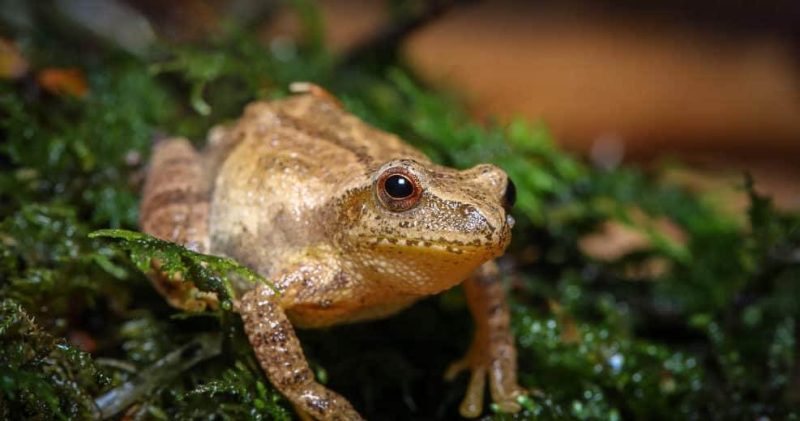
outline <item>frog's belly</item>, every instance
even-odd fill
[[[327,305],[319,304],[299,304],[286,309],[287,315],[294,326],[301,328],[318,328],[383,318],[396,314],[416,302],[421,297],[405,297],[389,303],[364,307],[345,302]]]

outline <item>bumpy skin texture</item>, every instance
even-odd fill
[[[308,93],[277,101],[252,103],[233,126],[213,130],[202,154],[196,153],[185,139],[171,139],[156,146],[143,195],[140,220],[144,231],[161,238],[186,245],[198,251],[231,257],[261,273],[277,287],[278,293],[267,287],[236,286],[241,298],[236,306],[257,356],[270,381],[295,405],[301,415],[322,419],[361,419],[346,399],[315,382],[292,326],[311,328],[378,318],[396,313],[424,296],[439,293],[465,280],[465,290],[477,325],[475,338],[466,358],[452,367],[451,374],[471,368],[472,380],[460,412],[465,416],[480,416],[485,380],[488,376],[492,399],[508,412],[520,410],[515,400],[522,392],[516,382],[516,354],[508,323],[508,310],[492,259],[502,254],[510,239],[512,220],[503,205],[509,181],[502,169],[486,164],[463,171],[438,166],[395,136],[373,128],[342,110],[336,101],[315,87]],[[215,305],[214,298],[198,291],[189,283],[154,275],[155,286],[177,307],[196,310]],[[401,173],[414,187],[414,196],[396,201],[384,185],[386,178]]]

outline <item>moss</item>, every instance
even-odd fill
[[[11,299],[0,300],[0,341],[3,345],[0,349],[0,415],[4,419],[48,419],[52,418],[67,419],[90,419],[96,416],[97,411],[94,404],[94,395],[110,382],[88,354],[80,351],[69,345],[62,339],[58,339],[43,331],[25,311],[20,304]]]
[[[210,417],[226,419],[289,419],[292,409],[264,378],[243,335],[238,317],[228,311],[186,315],[168,307],[142,274],[153,257],[165,262],[168,271],[194,271],[202,288],[230,297],[229,276],[259,278],[228,260],[202,256],[131,231],[136,229],[138,188],[153,136],[166,132],[187,135],[200,142],[210,125],[235,117],[248,100],[285,95],[288,81],[303,79],[324,83],[363,119],[404,137],[440,162],[462,168],[491,161],[507,169],[520,190],[514,242],[504,263],[513,301],[513,326],[518,340],[521,382],[533,391],[518,419],[671,418],[690,419],[788,417],[797,412],[797,337],[800,219],[798,215],[778,212],[744,180],[751,205],[744,226],[702,198],[629,165],[610,170],[595,168],[557,148],[543,123],[479,124],[471,120],[455,98],[425,88],[399,60],[337,68],[319,38],[318,16],[306,2],[297,2],[311,28],[310,43],[287,52],[263,48],[247,33],[233,33],[193,45],[157,46],[151,56],[135,58],[106,47],[80,48],[87,41],[74,34],[65,38],[56,25],[31,33],[17,33],[35,70],[55,66],[78,67],[88,80],[89,94],[80,98],[48,93],[30,79],[0,82],[0,207],[0,410],[2,417],[90,419],[97,414],[93,399],[143,382],[142,373],[161,382],[139,387],[125,415],[137,419],[181,419]],[[467,379],[448,384],[440,378],[448,363],[463,353],[470,339],[471,323],[459,290],[429,299],[392,319],[299,334],[319,378],[344,394],[371,419],[454,419]],[[654,247],[612,262],[599,262],[582,253],[577,241],[610,218],[642,230],[653,239]],[[687,234],[688,242],[679,245],[640,225],[633,207],[652,217],[668,216]],[[620,269],[649,258],[665,259],[671,270],[631,281]],[[175,352],[196,349],[204,356],[189,367],[169,363]],[[215,351],[202,338],[219,338]]]
[[[89,234],[89,238],[107,238],[114,239],[119,241],[118,247],[128,252],[133,262],[139,270],[145,273],[151,273],[154,263],[158,261],[159,269],[173,279],[179,274],[192,281],[201,291],[214,293],[219,301],[222,309],[231,310],[236,297],[231,280],[237,280],[250,283],[263,283],[270,286],[269,282],[260,275],[230,259],[196,253],[176,244],[164,241],[139,232],[116,229],[107,229],[93,232]]]

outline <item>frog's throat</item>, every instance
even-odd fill
[[[402,293],[420,296],[435,294],[450,288],[464,280],[480,265],[502,254],[504,247],[499,244],[462,245],[453,243],[416,240],[404,238],[395,242],[388,239],[373,239],[369,244],[360,244],[363,261],[359,262],[366,265],[362,268],[364,275],[373,281],[381,283],[396,293]]]

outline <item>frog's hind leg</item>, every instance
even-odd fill
[[[186,139],[174,138],[161,141],[154,147],[149,170],[143,191],[140,209],[140,227],[146,233],[161,239],[179,244],[198,252],[208,252],[209,183],[203,172],[200,155]],[[187,310],[200,311],[210,306],[216,308],[217,300],[215,295],[199,291],[191,282],[182,281],[180,273],[171,278],[159,270],[159,262],[154,262],[154,273],[151,277],[156,288],[173,306]]]

